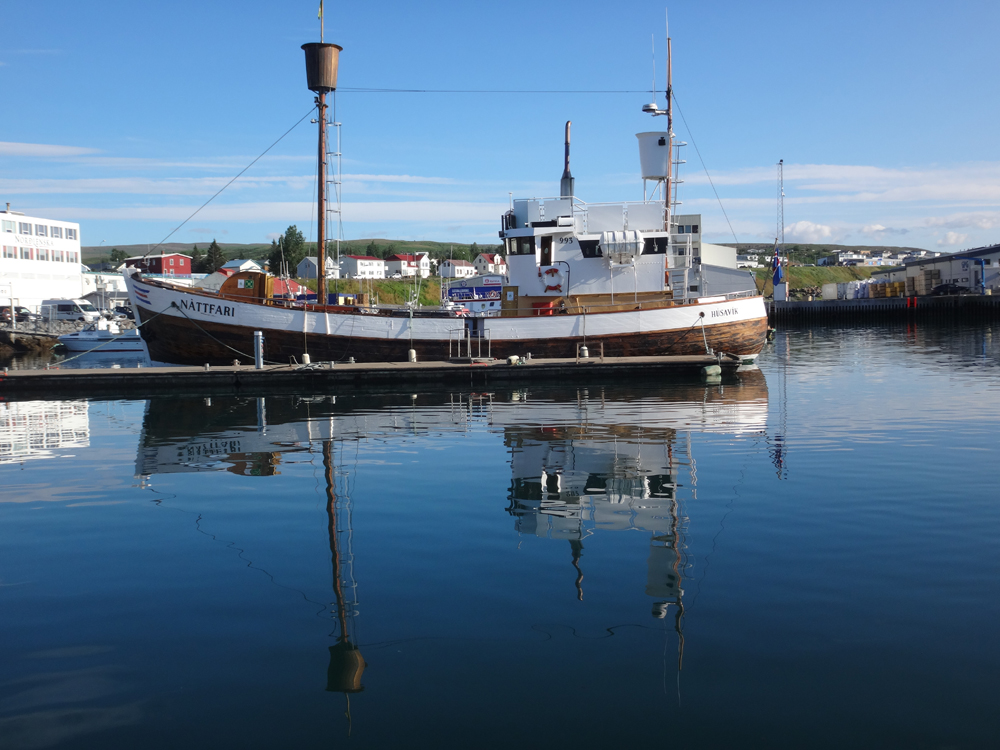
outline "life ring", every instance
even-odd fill
[[[563,289],[563,281],[561,269],[553,266],[545,269],[543,273],[544,293],[555,292],[562,293]]]

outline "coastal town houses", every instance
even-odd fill
[[[73,298],[80,296],[82,267],[78,224],[30,216],[12,210],[8,203],[6,209],[0,208],[0,304],[9,305],[13,298],[13,304],[34,308],[44,299],[64,297]]]
[[[385,263],[382,259],[369,256],[348,255],[342,257],[339,271],[341,278],[351,278],[382,279],[386,278]]]
[[[928,272],[934,275],[935,284],[951,284],[967,290],[971,293],[981,293],[1000,294],[1000,244],[993,245],[950,254],[924,255],[915,255],[904,262],[902,266],[883,270],[872,275],[873,279],[893,282],[904,281],[911,277],[916,278]]]
[[[441,262],[439,266],[439,275],[443,278],[467,278],[477,275],[476,267],[470,262],[463,260],[448,259]]]
[[[387,277],[393,277],[397,274],[404,278],[419,276],[427,279],[431,274],[431,263],[428,252],[414,254],[396,254],[389,256],[385,259],[385,273]]]
[[[318,264],[318,256],[309,256],[304,258],[299,263],[296,269],[296,277],[300,278],[313,279],[317,278]],[[328,254],[325,258],[326,279],[335,279],[340,278],[340,267],[338,267],[333,257]]]
[[[503,256],[495,253],[481,253],[474,259],[473,263],[479,275],[494,274],[499,274],[506,275],[508,270],[506,262]]]
[[[192,273],[191,256],[176,253],[129,257],[125,261],[125,267],[130,268],[138,268],[143,274],[156,275],[173,275],[188,276]]]

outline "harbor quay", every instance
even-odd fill
[[[19,370],[0,373],[0,399],[13,400],[28,398],[142,398],[157,395],[224,393],[243,395],[321,393],[332,389],[359,391],[424,386],[484,387],[499,384],[534,384],[606,380],[618,382],[733,378],[741,363],[737,358],[719,355],[618,357],[563,359],[480,360],[441,362],[312,363],[305,365],[266,366],[260,369],[242,366],[163,367]]]
[[[986,320],[1000,315],[1000,295],[961,295],[851,299],[812,300],[806,301],[777,301],[769,303],[769,317],[772,322],[799,322],[806,323],[843,322],[853,320],[868,320],[909,318],[924,319],[953,319]]]

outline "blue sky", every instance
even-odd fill
[[[1000,2],[741,2],[688,0],[669,5],[674,51],[674,89],[684,118],[674,117],[677,136],[696,143],[740,242],[773,241],[776,225],[776,162],[785,159],[785,241],[872,243],[956,250],[1000,241],[1000,89],[996,51]],[[663,90],[665,53],[663,2],[514,2],[326,3],[326,40],[343,45],[337,105],[342,128],[345,236],[493,243],[508,198],[558,194],[564,121],[573,121],[572,167],[578,196],[589,203],[642,198],[635,133],[663,128],[666,120],[642,114],[652,83],[651,41],[655,35],[657,87]],[[0,134],[0,203],[48,218],[79,222],[84,245],[158,242],[308,112],[314,99],[305,84],[302,42],[318,41],[317,0],[135,3],[5,0],[0,76],[5,103]],[[264,242],[294,223],[315,237],[315,129],[308,118],[175,235],[172,242]],[[708,241],[734,239],[693,146],[684,150],[682,212],[701,212]],[[574,90],[633,91],[607,94],[383,93],[351,89]]]

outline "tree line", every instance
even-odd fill
[[[291,224],[278,238],[273,239],[265,260],[271,272],[280,275],[296,276],[299,263],[305,258],[316,255],[316,242],[307,243],[301,230]],[[405,247],[399,248],[392,242],[379,243],[373,239],[366,243],[356,242],[340,242],[340,256],[361,255],[384,259],[396,254],[411,254],[416,251]],[[468,246],[431,247],[427,251],[431,258],[443,261],[450,258],[472,262],[481,253],[502,253],[502,245],[479,245],[474,242]],[[196,244],[191,251],[192,273],[212,273],[219,270],[228,260],[214,238],[204,254]],[[128,255],[123,251],[113,247],[109,261],[116,267],[124,262]],[[336,242],[327,242],[327,253],[331,258],[336,251]]]

